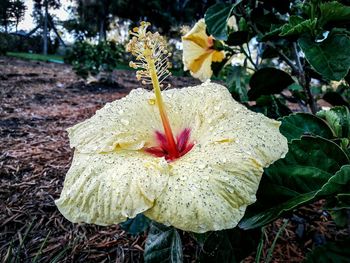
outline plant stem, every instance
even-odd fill
[[[279,54],[283,61],[284,61],[291,67],[292,71],[292,73],[297,73],[299,72],[298,67],[295,66],[294,62],[290,59],[281,51],[271,42],[269,41],[267,41],[266,44],[267,45],[272,48]]]
[[[261,236],[260,241],[257,248],[257,252],[255,260],[255,263],[259,263],[260,261],[261,256],[264,245],[264,239],[265,231],[265,227],[262,227],[261,230]]]
[[[241,50],[251,63],[254,67],[256,71],[257,69],[258,71],[258,68],[256,64],[254,62],[251,57],[245,50],[243,47],[244,46],[241,46]]]
[[[313,96],[311,92],[310,85],[310,81],[309,77],[306,76],[304,69],[299,56],[296,42],[293,42],[293,49],[298,68],[297,69],[299,82],[300,84],[303,88],[306,95],[307,101],[307,102],[309,105],[312,113],[315,114],[317,111],[317,106]]]

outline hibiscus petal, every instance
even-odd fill
[[[206,33],[206,25],[204,19],[200,19],[194,26],[186,35],[182,37],[182,40],[190,41],[195,43],[200,47],[204,49],[205,49],[209,48],[211,43],[208,40],[208,36]]]
[[[181,152],[185,150],[187,145],[189,141],[190,135],[190,129],[186,128],[177,136],[177,143],[178,151]]]
[[[71,167],[66,176],[62,193],[56,204],[63,215],[72,222],[77,223],[81,222],[98,224],[99,225],[107,225],[116,224],[124,221],[128,218],[132,218],[153,206],[155,200],[166,186],[168,178],[168,165],[164,158],[156,158],[141,152],[118,152],[106,154],[86,154],[75,152],[74,159]]]
[[[192,121],[192,126],[188,126],[193,132],[191,136],[196,142],[192,150],[181,158],[171,163],[171,173],[168,184],[162,194],[158,197],[154,206],[145,212],[145,215],[156,221],[189,231],[202,232],[217,230],[235,227],[243,215],[247,206],[255,201],[255,196],[264,167],[268,166],[276,160],[284,156],[288,150],[287,141],[279,132],[280,123],[264,116],[250,111],[240,104],[234,101],[226,88],[217,84],[207,83],[202,85],[174,91],[169,90],[165,93],[172,93],[172,101],[169,101],[169,108],[174,110],[169,112],[170,118],[182,113],[186,112],[183,118],[184,123]],[[183,101],[179,104],[180,97]]]
[[[244,158],[244,154],[240,154],[229,149],[231,154],[236,154],[230,156],[230,160],[224,158],[228,156],[226,148],[221,146],[201,147],[197,145],[191,151],[191,153],[184,156],[182,161],[175,161],[172,165],[171,172],[167,186],[163,192],[157,199],[155,205],[144,213],[148,217],[156,221],[187,231],[201,233],[205,232],[231,228],[235,227],[243,216],[247,206],[255,201],[255,196],[263,169],[252,160],[248,158]],[[231,146],[224,145],[228,148]]]
[[[193,61],[200,57],[203,54],[207,52],[207,49],[203,49],[202,47],[191,41],[183,40],[183,54],[184,70],[186,70],[190,69],[190,67]]]
[[[80,152],[88,153],[99,152],[110,152],[118,148],[133,150],[138,150],[144,147],[145,143],[150,141],[154,141],[153,135],[155,130],[162,130],[162,126],[157,107],[147,102],[154,97],[153,93],[143,89],[132,90],[129,95],[121,99],[105,105],[102,109],[98,110],[93,117],[68,129],[71,148],[75,147]]]

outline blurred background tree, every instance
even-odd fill
[[[17,0],[12,1],[10,0],[2,0],[0,3],[0,24],[3,28],[4,26],[4,31],[7,33],[10,26],[14,24],[16,27],[16,33],[17,31],[17,27],[19,22],[23,19],[26,8],[24,2],[25,1]]]
[[[60,7],[60,0],[34,0],[34,15],[39,26],[41,25],[43,29],[43,54],[47,56],[48,50],[48,38],[49,28],[55,30],[56,35],[60,38],[58,33],[53,22],[53,20],[49,13],[49,8],[51,8],[56,9]]]
[[[17,34],[18,30],[18,25],[20,21],[24,18],[24,14],[25,14],[26,7],[24,3],[25,2],[20,0],[16,0],[11,2],[11,7],[10,9],[14,20],[16,31]]]
[[[76,35],[78,39],[99,35],[99,41],[106,41],[106,33],[109,29],[109,24],[117,17],[131,20],[135,25],[142,20],[148,21],[161,30],[163,34],[168,34],[172,26],[178,26],[194,22],[203,16],[207,8],[213,4],[222,1],[209,0],[207,1],[203,0],[199,1],[179,0],[175,1],[167,0],[100,0],[75,0],[75,7],[71,7],[75,17],[65,22],[65,27]]]

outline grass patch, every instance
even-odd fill
[[[50,62],[63,63],[63,56],[55,55],[47,55],[31,53],[12,52],[7,52],[6,55],[12,57],[20,58],[23,59],[39,61]]]
[[[31,53],[17,52],[8,52],[7,51],[6,56],[12,57],[29,60],[38,61],[51,62],[60,63],[64,63],[64,57],[59,55],[47,55]],[[127,63],[118,63],[118,64],[115,69],[118,70],[128,70],[135,71],[135,69],[130,68],[129,64]],[[175,70],[170,70],[173,76],[186,76],[186,75],[183,71]]]

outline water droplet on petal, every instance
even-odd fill
[[[206,166],[206,164],[204,163],[200,163],[198,166],[199,169],[204,169]]]
[[[104,161],[108,164],[113,164],[114,162],[115,161],[111,159],[107,159]]]
[[[130,122],[126,119],[121,119],[121,123],[125,125],[128,125],[129,123]]]

